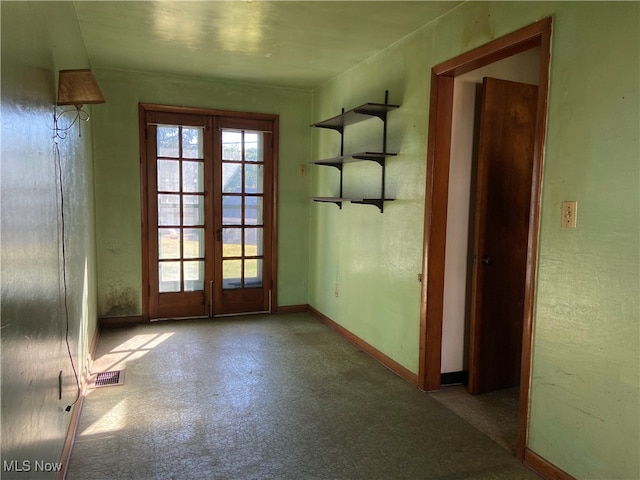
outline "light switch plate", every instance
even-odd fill
[[[562,228],[576,228],[577,222],[577,201],[563,201],[562,204]]]

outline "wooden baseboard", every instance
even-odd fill
[[[307,312],[310,307],[306,304],[301,304],[299,305],[294,305],[280,306],[276,307],[275,313],[281,314],[294,313],[298,313]]]
[[[138,324],[145,323],[143,316],[123,316],[121,317],[100,317],[98,321],[100,328],[108,328],[123,327]]]
[[[539,475],[548,480],[575,480],[575,478],[561,469],[546,460],[526,447],[524,457],[524,464]]]
[[[64,480],[66,476],[73,447],[85,396],[87,384],[88,384],[91,370],[94,359],[98,341],[100,328],[97,326],[89,348],[89,352],[87,362],[81,375],[80,394],[77,401],[74,405],[71,411],[71,415],[67,432],[61,456],[62,467],[56,476],[56,480]]]
[[[417,375],[386,355],[328,317],[310,305],[307,310],[321,322],[338,333],[351,343],[355,345],[383,365],[412,385],[417,387]]]

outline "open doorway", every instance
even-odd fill
[[[447,278],[453,271],[446,263],[446,254],[457,248],[464,251],[462,256],[468,260],[473,230],[469,233],[470,212],[472,185],[467,186],[467,216],[450,209],[450,192],[462,189],[456,183],[460,178],[450,170],[460,167],[453,158],[460,143],[454,138],[454,95],[457,80],[464,81],[463,75],[486,77],[505,74],[500,70],[522,70],[512,65],[520,61],[527,63],[528,78],[512,77],[508,79],[538,85],[533,134],[531,177],[529,181],[528,224],[521,247],[525,252],[522,279],[524,287],[521,324],[521,348],[518,344],[520,388],[514,393],[517,398],[517,438],[513,449],[521,460],[525,455],[529,389],[532,316],[540,202],[540,190],[546,117],[551,27],[551,19],[545,19],[437,66],[432,71],[431,96],[425,216],[424,274],[421,320],[419,387],[428,391],[440,390],[443,373],[464,372],[469,363],[470,328],[469,321],[470,302],[474,294],[468,263],[464,260],[457,273],[463,277],[456,279]],[[467,232],[456,235],[453,230],[448,230],[448,219],[451,215],[466,224]],[[465,287],[453,292],[444,285],[448,281]],[[470,181],[476,176],[470,165],[465,172]],[[470,113],[475,124],[475,107]],[[451,349],[451,338],[458,344]],[[452,304],[458,313],[450,313]],[[475,94],[471,104],[476,104]]]
[[[454,78],[447,226],[447,243],[445,258],[441,367],[443,389],[434,397],[512,452],[516,450],[524,285],[526,269],[526,251],[537,92],[540,66],[540,48],[536,47]]]

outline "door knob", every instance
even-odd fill
[[[492,259],[491,258],[487,256],[483,256],[481,262],[485,265],[490,265],[492,263]]]

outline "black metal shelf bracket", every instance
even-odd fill
[[[313,198],[314,201],[322,203],[332,203],[336,205],[341,209],[342,209],[342,205],[343,201],[341,198]]]
[[[393,199],[389,199],[382,198],[378,199],[367,199],[357,200],[353,200],[350,202],[356,204],[371,205],[376,206],[380,211],[382,214],[384,211],[384,203],[389,201],[393,201]]]

